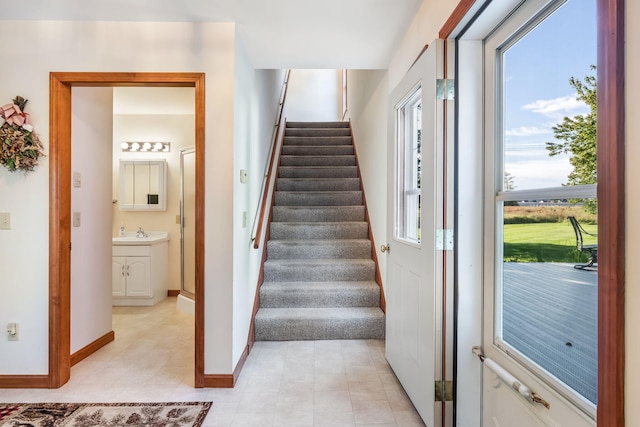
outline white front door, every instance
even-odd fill
[[[388,160],[389,194],[387,235],[391,237],[389,244],[386,285],[386,356],[391,366],[427,426],[434,426],[434,383],[439,346],[437,339],[441,323],[436,314],[440,312],[436,306],[439,291],[438,262],[440,257],[435,250],[434,237],[437,219],[436,190],[438,168],[436,164],[437,152],[436,147],[437,129],[436,122],[436,67],[440,56],[438,43],[431,44],[391,94],[390,103]]]
[[[474,338],[487,358],[483,363],[470,355],[473,337],[459,338],[458,372],[481,372],[481,386],[466,376],[458,376],[458,388],[481,391],[479,421],[465,424],[484,427],[595,426],[597,392],[597,267],[579,268],[587,263],[576,248],[575,236],[566,216],[580,216],[588,231],[597,234],[595,182],[581,168],[589,162],[578,158],[590,147],[591,127],[590,92],[596,81],[589,78],[595,74],[590,65],[596,63],[596,29],[595,0],[529,0],[525,2],[493,2],[477,20],[459,42],[459,147],[458,242],[467,242],[475,248],[458,248],[460,298],[473,309],[459,312],[459,328],[482,326]],[[584,133],[577,132],[579,147],[562,146],[574,136],[565,129],[578,121]],[[468,416],[471,411],[466,401],[458,400],[458,413]],[[474,305],[461,293],[466,291],[482,298]],[[465,214],[471,209],[477,210],[475,217]],[[479,100],[474,109],[466,108]]]

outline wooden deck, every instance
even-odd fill
[[[597,271],[591,271],[575,269],[572,264],[548,263],[504,263],[504,295],[503,339],[545,369],[593,403],[597,402]]]

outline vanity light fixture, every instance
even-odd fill
[[[170,152],[170,142],[146,142],[140,141],[138,142],[121,142],[121,148],[123,152]]]

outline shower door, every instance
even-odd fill
[[[195,300],[195,148],[189,148],[181,150],[181,186],[180,209],[181,239],[181,294]]]

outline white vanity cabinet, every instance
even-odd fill
[[[113,306],[131,306],[154,305],[166,297],[168,288],[168,239],[162,240],[147,239],[127,241],[123,239],[114,240],[112,247],[112,294]]]

